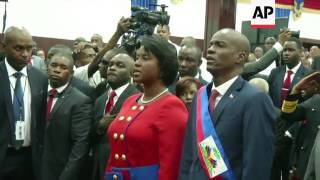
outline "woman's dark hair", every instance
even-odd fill
[[[193,77],[184,77],[182,78],[177,82],[176,87],[176,96],[180,98],[188,88],[189,87],[193,84],[195,84],[198,90],[201,86],[202,86],[200,81],[197,79]]]
[[[160,77],[163,83],[167,86],[168,86],[173,83],[177,75],[178,69],[177,52],[175,47],[162,37],[158,35],[146,35],[142,37],[142,39],[137,44],[137,49],[141,47],[142,46],[144,47],[145,51],[150,52],[157,58],[159,64],[160,70]]]

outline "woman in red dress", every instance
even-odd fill
[[[154,35],[143,37],[137,48],[135,67],[133,74],[133,78],[135,82],[142,85],[144,89],[144,93],[131,96],[125,101],[119,114],[111,124],[107,133],[111,149],[106,171],[106,179],[141,180],[177,180],[180,160],[185,129],[188,116],[188,112],[184,104],[175,96],[170,93],[167,88],[176,78],[178,67],[176,52],[175,47],[159,36]]]

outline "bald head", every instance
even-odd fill
[[[109,62],[108,68],[107,71],[107,82],[108,82],[112,89],[116,89],[130,82],[132,73],[133,73],[134,62],[133,58],[126,54],[122,53],[115,55]]]
[[[32,45],[33,43],[32,38],[29,32],[23,27],[20,27],[12,26],[10,27],[5,31],[3,41],[6,45],[7,44],[11,42],[13,41],[11,40],[15,40],[18,36],[21,37],[21,36],[27,39],[30,39],[32,41]]]
[[[3,45],[6,56],[7,61],[12,67],[18,71],[19,71],[26,66],[31,58],[32,53],[33,41],[31,36],[29,32],[24,28],[16,27],[12,26],[7,29],[4,34],[3,41]]]
[[[214,81],[215,85],[219,85],[225,82],[238,75],[242,72],[243,66],[247,61],[248,56],[250,47],[249,41],[245,36],[238,32],[232,29],[222,29],[214,34],[211,39],[207,52],[207,70],[215,77]]]
[[[133,71],[134,65],[134,59],[130,56],[129,55],[124,53],[120,53],[120,54],[115,55],[111,60],[115,59],[120,61],[124,63],[126,67],[126,68],[130,73],[130,75]]]
[[[262,91],[263,92],[267,94],[268,94],[269,90],[269,86],[267,81],[261,78],[254,78],[250,80],[249,83],[251,84]]]
[[[236,48],[237,51],[241,51],[245,52],[247,58],[250,52],[250,43],[247,37],[239,32],[233,29],[226,28],[217,32],[216,34],[220,34],[223,35],[226,40],[230,42],[233,47]]]

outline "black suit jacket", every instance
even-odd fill
[[[92,100],[75,88],[69,85],[59,96],[51,111],[50,117],[46,123],[46,127],[44,147],[44,151],[42,159],[42,180],[78,180],[78,175],[80,174],[80,170],[83,164],[83,161],[87,154],[89,149],[89,133],[92,120]]]
[[[41,126],[46,110],[46,98],[47,80],[47,76],[37,69],[31,66],[27,66],[27,70],[28,78],[29,83],[31,92],[31,136],[32,158],[33,161],[29,165],[33,165],[34,173],[38,180],[38,170],[40,166],[40,160],[39,156],[43,143],[43,127]],[[13,112],[12,99],[10,87],[10,83],[4,60],[0,64],[0,128],[0,167],[1,167],[5,157],[8,146],[10,143],[10,133],[12,128],[10,123],[13,119]]]
[[[109,154],[110,149],[109,146],[105,132],[101,134],[98,134],[97,131],[99,120],[104,116],[104,112],[107,99],[108,99],[108,95],[107,93],[110,87],[109,87],[105,93],[103,94],[96,100],[94,108],[95,109],[94,116],[94,123],[93,127],[91,131],[91,135],[93,146],[94,167],[93,168],[93,179],[96,180],[102,180],[104,176],[104,173],[106,166]],[[113,119],[118,114],[125,100],[130,96],[139,92],[137,88],[134,85],[130,84],[123,92],[118,99],[115,105],[111,111],[110,114]]]
[[[269,93],[271,98],[273,102],[275,107],[280,108],[281,108],[282,104],[281,99],[281,88],[283,87],[283,83],[286,71],[286,66],[282,66],[275,68],[272,70],[268,79],[269,87]],[[290,89],[296,84],[305,76],[309,74],[310,70],[305,67],[301,64],[296,73],[292,81],[289,89]]]
[[[179,74],[175,79],[173,83],[172,84],[168,86],[168,90],[173,94],[176,94],[176,85],[178,82],[180,78]],[[199,78],[197,78],[200,82],[203,87],[205,85],[209,83],[203,79],[201,75],[202,74],[199,74]]]
[[[298,174],[301,179],[303,179],[308,162],[311,150],[312,150],[318,130],[318,126],[320,125],[320,94],[315,94],[310,98],[299,105],[297,107],[294,112],[290,113],[286,113],[282,112],[281,116],[286,120],[292,123],[297,121],[301,121],[298,131],[297,135],[294,140],[293,145],[293,149],[291,159],[291,165],[295,165],[298,170]]]
[[[75,77],[72,77],[71,81],[70,79],[70,84],[74,87],[76,88],[84,94],[89,97],[94,101],[95,101],[96,97],[97,97],[95,93],[95,89],[92,87],[87,83],[82,80],[79,79]]]

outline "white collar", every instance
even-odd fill
[[[114,90],[116,94],[116,95],[118,98],[129,85],[129,83],[126,83],[126,84]],[[112,90],[112,88],[110,88],[109,95]]]
[[[58,90],[56,91],[59,93],[63,92],[69,84],[69,82],[64,85],[60,87],[54,89]],[[53,89],[55,88],[53,88],[52,88],[49,82],[48,88],[48,92]]]
[[[301,64],[301,62],[299,62],[296,66],[291,69],[290,70],[294,73],[292,74],[296,74],[296,73],[298,70]],[[286,66],[286,73],[289,69],[288,66]]]
[[[223,96],[234,82],[235,82],[238,77],[239,76],[236,76],[231,79],[222,84],[217,87],[216,88],[213,82],[212,89],[211,91],[214,90],[214,89],[218,91],[221,96]]]

